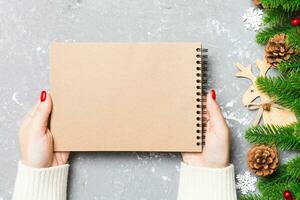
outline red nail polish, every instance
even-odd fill
[[[46,91],[42,91],[40,95],[40,101],[43,102],[46,100],[47,95]]]
[[[216,93],[214,89],[211,90],[211,95],[213,100],[216,100]]]

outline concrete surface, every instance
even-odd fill
[[[233,137],[232,156],[237,173],[243,173],[246,169],[246,152],[249,146],[243,137],[245,128],[249,127],[256,113],[248,111],[241,105],[241,97],[249,85],[248,81],[235,78],[236,69],[232,63],[241,62],[245,64],[254,63],[255,59],[262,57],[262,48],[255,43],[255,33],[245,30],[241,17],[251,5],[251,1],[229,0],[225,1],[211,0],[136,0],[129,1],[113,0],[32,0],[25,1],[13,0],[9,1],[4,0],[0,2],[0,150],[0,200],[9,200],[12,195],[17,163],[19,159],[17,133],[23,116],[38,98],[40,90],[44,88],[49,89],[49,79],[48,46],[52,41],[89,42],[105,41],[124,42],[151,41],[202,41],[209,51],[210,88],[216,88],[218,100],[222,107],[226,118],[231,128]],[[118,200],[172,200],[176,199],[181,156],[179,154],[167,153],[78,153],[71,156],[71,170],[69,184],[69,199]]]

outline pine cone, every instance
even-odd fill
[[[262,8],[262,5],[261,0],[252,0],[254,5],[260,8]]]
[[[255,146],[248,151],[248,156],[247,154],[248,160],[248,165],[249,167],[256,175],[261,176],[267,176],[273,174],[276,170],[279,164],[279,160],[277,151],[275,147],[270,147],[263,145],[259,145],[261,146]]]
[[[286,41],[287,35],[283,34],[278,34],[280,35],[276,35],[268,41],[268,42],[265,49],[265,57],[268,63],[274,66],[278,65],[282,60],[287,60],[289,59],[291,55],[296,54],[296,51],[291,48],[287,45],[285,41]]]
[[[296,51],[291,48],[287,45],[285,41],[286,41],[287,35],[283,34],[278,34],[280,35],[276,35],[268,41],[268,42],[265,49],[265,56],[268,63],[274,66],[275,66],[281,62],[282,60],[286,60],[290,58],[290,56],[296,53]]]

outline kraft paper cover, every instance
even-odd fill
[[[202,152],[202,141],[197,136],[197,122],[196,105],[202,102],[196,102],[196,74],[197,60],[196,55],[200,53],[195,50],[201,47],[201,43],[54,43],[51,47],[50,54],[51,76],[51,95],[53,99],[53,111],[51,117],[50,129],[54,137],[54,145],[55,151],[143,151],[176,152]]]

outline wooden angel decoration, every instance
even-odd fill
[[[298,121],[297,120],[295,114],[288,109],[281,106],[277,104],[267,95],[262,92],[257,88],[256,81],[257,77],[252,73],[252,66],[244,67],[242,64],[238,63],[236,65],[239,71],[236,75],[238,77],[246,78],[250,79],[252,83],[245,93],[242,100],[243,104],[250,110],[259,110],[253,123],[253,125],[257,125],[262,119],[265,124],[284,125]],[[271,65],[264,61],[257,59],[256,61],[256,65],[260,72],[258,76],[266,76],[267,71],[270,69]]]

